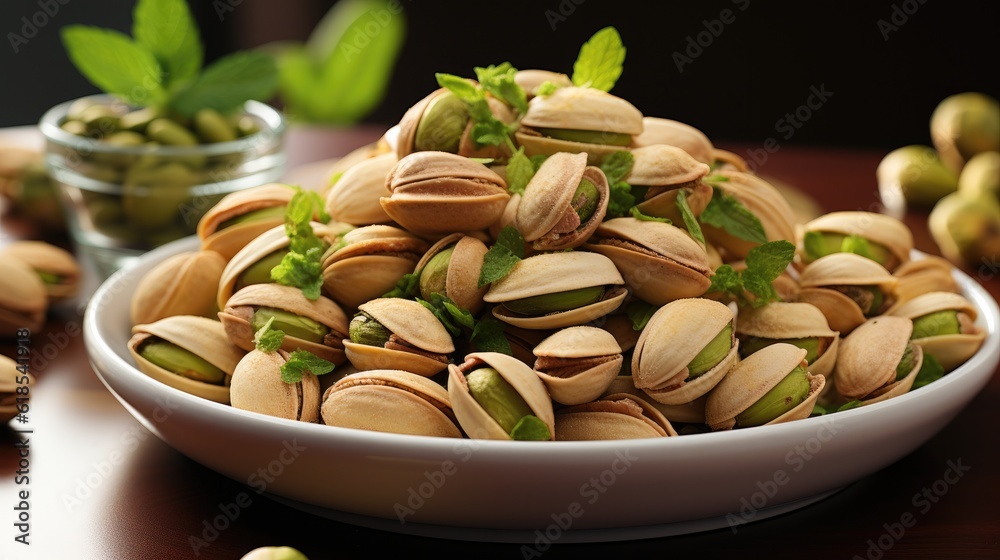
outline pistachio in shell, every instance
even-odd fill
[[[957,191],[942,198],[931,211],[928,218],[928,228],[942,255],[955,264],[976,264],[993,259],[995,255],[1000,254],[1000,199],[992,195],[970,198]]]
[[[328,191],[325,198],[326,211],[333,220],[359,226],[392,222],[392,218],[387,215],[381,205],[380,198],[385,194],[385,181],[389,172],[398,160],[394,153],[388,152],[358,162],[353,166],[345,170]]]
[[[0,259],[0,337],[12,337],[21,329],[38,330],[44,324],[48,307],[48,298],[45,286],[41,278],[28,264],[17,258],[7,257]]]
[[[532,350],[536,358],[533,368],[545,384],[553,400],[564,405],[576,405],[591,401],[601,396],[620,371],[623,359],[620,346],[608,331],[592,326],[577,326],[561,329],[544,340]]]
[[[282,380],[281,368],[288,360],[289,354],[282,350],[267,352],[255,349],[244,355],[234,370],[230,387],[231,403],[234,408],[255,412],[279,418],[315,423],[319,420],[320,403],[319,380],[312,372],[306,371],[299,382],[287,383]]]
[[[571,79],[565,74],[546,70],[536,69],[525,69],[516,71],[514,78],[515,83],[524,90],[529,101],[537,95],[537,91],[539,87],[548,82],[558,87],[569,87],[573,86]]]
[[[80,267],[72,253],[62,248],[43,241],[15,241],[0,249],[0,259],[17,259],[27,264],[41,278],[44,285],[49,303],[54,304],[73,297],[78,293],[80,286]]]
[[[433,293],[440,293],[453,301],[457,305],[476,316],[484,305],[483,298],[489,286],[479,286],[478,281],[484,258],[488,250],[484,242],[472,236],[458,233],[441,239],[428,250],[417,264],[414,272],[419,273],[419,286],[421,298],[429,302]]]
[[[270,183],[228,194],[206,212],[198,222],[197,234],[202,243],[202,249],[213,251],[221,255],[227,261],[256,237],[271,229],[283,225],[287,205],[295,194],[295,190],[287,185]]]
[[[714,185],[723,194],[732,196],[760,220],[767,241],[785,240],[794,243],[797,218],[788,201],[774,185],[754,174],[726,169],[717,169],[712,173],[723,179]],[[716,246],[722,254],[726,262],[745,259],[750,249],[760,244],[740,238],[724,229],[707,224],[701,224],[706,241]]]
[[[614,379],[605,392],[605,396],[620,393],[630,394],[647,403],[658,411],[671,422],[690,424],[705,424],[705,404],[707,400],[707,394],[685,403],[675,404],[668,404],[660,403],[643,390],[635,387],[633,375],[623,373]]]
[[[854,252],[873,260],[891,272],[910,260],[910,254],[913,248],[913,239],[909,228],[900,220],[884,214],[862,211],[842,211],[825,214],[799,227],[797,234],[797,250],[800,263],[806,265],[823,256],[840,252]]]
[[[171,256],[152,267],[140,280],[132,297],[130,313],[133,325],[151,323],[163,318],[176,315],[195,315],[214,318],[218,310],[216,299],[219,283],[226,265],[224,258],[217,251],[187,251]]]
[[[882,159],[877,168],[876,173],[880,194],[883,198],[891,201],[900,196],[910,205],[917,207],[931,207],[941,198],[956,191],[958,179],[956,172],[941,160],[937,151],[929,146],[915,145],[908,145],[896,149],[890,152]]]
[[[449,356],[455,349],[451,336],[434,314],[418,302],[399,298],[378,298],[362,304],[349,326],[349,339],[345,339],[343,343],[347,359],[361,371],[376,369],[401,369],[429,377],[444,370],[449,362]]]
[[[1000,101],[989,95],[979,92],[970,91],[955,94],[945,98],[936,106],[931,116],[930,129],[933,144],[945,162],[957,173],[977,153],[989,151],[1000,151]]]
[[[468,158],[499,158],[504,159],[511,154],[505,146],[479,145],[472,137],[472,129],[475,124],[470,117],[465,103],[447,88],[439,88],[426,96],[404,113],[400,121],[396,152],[398,158],[402,159],[411,154],[422,151],[442,151]],[[512,112],[504,103],[490,96],[487,101],[490,110],[497,119],[508,124],[514,122],[515,118]]]
[[[977,352],[985,339],[986,333],[974,324],[978,314],[973,303],[960,294],[948,292],[927,292],[891,309],[887,313],[894,316],[909,318],[913,323],[912,342],[921,346],[925,354],[934,356],[946,372],[950,372],[966,361]]]
[[[826,318],[818,308],[810,304],[802,302],[773,302],[758,308],[749,307],[741,310],[736,326],[736,334],[740,341],[740,354],[744,359],[755,352],[776,343],[786,343],[807,350],[806,361],[810,373],[827,377],[831,376],[835,363],[840,340],[838,332],[830,329]]]
[[[713,197],[713,188],[701,180],[709,173],[709,166],[699,161],[680,148],[663,144],[656,144],[632,149],[634,162],[626,182],[634,187],[646,187],[644,200],[636,206],[644,215],[666,218],[675,224],[684,224],[684,218],[677,201],[680,189],[684,190],[688,207],[695,217],[700,216]]]
[[[400,370],[383,369],[355,373],[340,379],[323,394],[321,413],[323,423],[332,426],[401,434],[460,438],[462,434],[452,411],[448,392],[438,383],[418,374]]]
[[[29,389],[35,384],[35,377],[28,371],[22,371],[18,369],[19,365],[15,360],[5,355],[0,355],[0,425],[6,424],[18,414],[18,403],[24,403],[24,395],[18,393],[18,387],[24,387]]]
[[[898,280],[877,262],[853,253],[834,253],[820,258],[805,267],[800,277],[799,301],[812,304],[821,310],[826,317],[830,328],[845,336],[868,318],[882,314],[892,305],[896,298],[895,290]]]
[[[634,395],[625,393],[618,393],[605,396],[595,400],[560,409],[555,416],[557,440],[564,441],[635,439],[657,437],[668,437],[678,435],[669,421],[652,404]]]
[[[909,392],[923,361],[923,351],[919,344],[911,343],[910,339],[913,329],[912,321],[904,317],[885,315],[869,319],[844,338],[840,346],[834,374],[836,391],[846,400],[859,400],[864,405],[882,401]]]
[[[897,299],[895,305],[899,305],[924,293],[944,291],[958,293],[960,289],[953,275],[954,265],[945,258],[934,255],[924,255],[922,259],[912,260],[896,269],[892,275],[897,278]]]

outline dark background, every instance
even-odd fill
[[[472,68],[509,60],[515,67],[550,69],[570,73],[580,45],[603,25],[617,26],[628,50],[624,73],[612,92],[631,101],[646,115],[674,118],[699,127],[714,140],[759,143],[773,137],[780,143],[890,149],[906,144],[929,143],[928,121],[936,103],[952,93],[978,90],[1000,98],[1000,73],[996,69],[1000,1],[886,0],[847,2],[765,2],[761,0],[720,0],[696,2],[648,2],[581,0],[474,2],[401,0],[409,31],[386,99],[365,122],[390,127],[415,102],[436,87],[434,71],[472,76]],[[21,33],[22,19],[40,10],[38,0],[4,1],[0,3],[0,29],[5,39],[0,46],[0,126],[33,124],[50,105],[96,91],[71,65],[60,43],[58,29],[73,22],[129,30],[134,0],[59,0],[59,12],[14,54],[8,33]],[[208,62],[235,49],[255,47],[274,40],[303,39],[333,2],[318,0],[189,0],[201,27]],[[782,127],[777,121],[806,103],[813,88],[833,92],[820,108],[811,112],[800,128]],[[685,52],[696,39],[708,44],[707,22],[718,31],[707,46]],[[679,72],[673,53],[695,55]],[[736,20],[728,24],[713,23],[728,8]],[[884,37],[878,20],[899,26]],[[218,6],[236,4],[220,18]]]

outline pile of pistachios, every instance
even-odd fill
[[[19,330],[37,331],[45,324],[49,309],[76,296],[80,287],[81,269],[73,254],[62,248],[43,241],[15,241],[0,247],[0,338],[13,338]]]
[[[360,148],[336,163],[324,193],[274,183],[231,194],[207,212],[197,228],[201,249],[178,254],[152,267],[137,287],[132,304],[133,336],[127,345],[141,371],[173,387],[245,410],[288,419],[357,429],[427,436],[528,440],[581,440],[659,437],[774,424],[876,403],[921,387],[962,364],[984,341],[974,306],[959,293],[949,261],[933,257],[911,261],[912,233],[896,218],[869,212],[836,212],[802,223],[779,190],[752,172],[738,156],[716,148],[703,132],[676,120],[645,116],[627,101],[608,93],[620,73],[625,50],[615,29],[606,27],[584,44],[571,76],[546,70],[516,70],[508,64],[475,69],[476,80],[439,73],[439,87],[417,103],[376,144]]]

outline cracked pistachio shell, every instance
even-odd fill
[[[549,96],[534,97],[529,103],[528,111],[521,120],[521,127],[515,135],[518,145],[524,147],[526,155],[551,155],[561,152],[588,153],[588,165],[600,165],[604,157],[628,147],[570,141],[542,136],[535,128],[548,128],[605,132],[619,134],[637,135],[643,132],[642,113],[628,101],[597,89],[571,86],[559,88]]]
[[[980,347],[986,336],[985,330],[972,326],[967,333],[943,334],[913,339],[914,343],[920,345],[926,354],[935,356],[946,372],[951,371],[972,357]],[[978,313],[973,303],[961,295],[949,292],[928,292],[891,309],[886,314],[915,320],[930,313],[953,310],[965,314],[971,322],[976,320]]]
[[[798,228],[797,238],[799,259],[804,265],[810,262],[805,253],[803,242],[804,235],[809,232],[835,233],[847,236],[854,235],[862,237],[887,249],[893,258],[882,264],[889,272],[910,261],[910,253],[913,248],[913,239],[910,229],[900,220],[884,214],[862,211],[842,211],[829,213],[816,218]]]
[[[429,151],[414,153],[399,160],[387,175],[385,184],[389,194],[380,199],[383,209],[396,222],[413,233],[433,235],[485,230],[500,218],[510,197],[505,181],[498,174],[482,164],[468,158],[444,152]]]
[[[737,154],[733,152],[717,148],[713,148],[712,155],[714,161],[713,165],[716,171],[722,171],[746,173],[752,173],[745,159]]]
[[[417,264],[413,272],[421,271],[436,254],[454,244],[454,249],[450,258],[445,279],[445,295],[459,306],[476,316],[482,308],[484,296],[489,286],[478,287],[478,281],[485,255],[488,251],[486,244],[477,238],[460,233],[456,233],[441,239],[428,250]]]
[[[168,316],[183,315],[195,315],[214,318],[218,310],[216,299],[219,283],[226,265],[224,257],[217,252],[201,250],[185,252],[167,258],[156,265],[141,278],[131,299],[131,319],[133,325],[151,323]]]
[[[233,373],[230,390],[232,407],[275,417],[313,423],[319,420],[320,401],[319,382],[317,376],[307,371],[297,383],[286,383],[282,380],[280,368],[288,361],[288,353],[281,350],[274,352],[266,352],[254,350],[245,355],[239,362]]]
[[[601,254],[579,251],[543,253],[521,260],[513,267],[508,275],[492,284],[483,301],[491,303],[501,303],[536,296],[598,286],[608,286],[603,298],[599,301],[582,307],[540,316],[528,316],[512,312],[501,306],[495,306],[492,311],[496,318],[514,326],[529,329],[555,329],[583,324],[611,313],[621,305],[627,294],[622,277],[611,260]]]
[[[584,245],[586,249],[599,253],[610,259],[621,273],[634,296],[651,304],[660,305],[679,299],[703,295],[711,284],[711,272],[706,251],[683,230],[671,224],[627,218],[608,219],[597,230],[591,243]]]
[[[227,261],[255,238],[265,232],[284,223],[283,215],[257,219],[242,223],[235,224],[220,230],[220,226],[227,221],[253,212],[275,207],[286,207],[296,191],[286,185],[271,183],[228,194],[205,213],[198,223],[197,234],[202,242],[202,249],[217,252]]]
[[[79,289],[81,273],[79,265],[70,251],[42,241],[15,241],[5,246],[0,252],[0,259],[14,258],[22,261],[37,273],[43,273],[60,277],[60,282],[55,284],[44,283],[49,303],[55,303],[75,296]]]
[[[325,209],[333,220],[359,226],[391,222],[392,220],[383,209],[379,199],[384,195],[386,177],[398,160],[394,153],[385,153],[362,160],[346,170],[329,190],[325,198]]]
[[[517,359],[504,354],[489,352],[478,352],[467,355],[464,363],[460,366],[451,363],[448,367],[449,374],[447,388],[454,412],[461,427],[470,438],[479,439],[510,440],[509,434],[476,402],[469,390],[466,374],[480,367],[489,367],[495,369],[499,374],[524,400],[534,415],[548,426],[550,434],[554,434],[554,416],[552,402],[542,381],[530,367]]]
[[[236,367],[245,353],[231,342],[221,323],[205,317],[179,315],[164,318],[152,323],[135,325],[132,329],[133,335],[128,343],[128,348],[139,369],[153,379],[182,391],[214,401],[226,404],[230,403],[230,381]],[[215,385],[179,376],[151,363],[140,355],[137,350],[143,341],[151,337],[157,337],[180,347],[200,357],[225,372],[226,378],[223,385]]]
[[[557,153],[546,159],[527,185],[516,211],[516,228],[536,251],[552,251],[576,247],[584,243],[598,227],[605,216],[609,200],[609,188],[606,177],[599,168],[587,165],[585,154]],[[594,185],[599,197],[592,215],[585,221],[577,225],[579,218],[572,204],[577,187],[585,179]],[[568,218],[572,218],[568,228],[566,223]]]
[[[427,110],[439,96],[452,95],[446,88],[439,88],[426,96],[405,112],[399,123],[399,132],[395,150],[399,160],[411,154],[416,152],[415,142],[419,126],[425,115]],[[475,123],[468,119],[458,141],[457,155],[468,158],[487,158],[506,159],[510,154],[506,147],[501,146],[485,145],[478,146],[472,139],[472,129]],[[514,123],[515,118],[513,112],[502,102],[495,98],[487,97],[487,104],[495,117],[506,124]]]
[[[31,267],[19,259],[11,258],[0,258],[0,336],[14,336],[18,329],[38,330],[44,324],[48,307],[48,298],[44,284],[41,279]]]
[[[779,190],[771,184],[757,176],[749,173],[722,169],[715,172],[729,180],[719,182],[717,186],[725,193],[736,198],[761,221],[767,241],[784,240],[794,243],[796,239],[795,225],[798,221],[793,209]],[[726,261],[745,259],[750,249],[759,244],[736,237],[723,229],[703,224],[703,231],[706,241],[715,245],[726,255]]]
[[[897,294],[897,306],[924,293],[941,291],[959,293],[960,289],[952,274],[955,267],[947,259],[932,255],[925,255],[920,260],[912,260],[902,265],[893,272],[898,281],[896,290]]]
[[[734,328],[731,348],[727,355],[710,370],[687,382],[688,364],[728,325],[735,326],[735,316],[728,306],[715,301],[701,298],[686,298],[670,302],[655,312],[643,330],[633,352],[632,373],[636,387],[645,391],[654,399],[665,404],[680,404],[692,401],[705,394],[718,384],[738,360],[736,339]]]
[[[713,151],[714,147],[711,141],[703,132],[692,126],[675,120],[653,117],[643,117],[643,132],[634,138],[634,145],[638,148],[655,145],[666,145],[682,149],[696,161],[710,166],[714,162]]]
[[[754,337],[774,339],[821,338],[827,340],[829,344],[823,352],[809,367],[810,373],[830,377],[834,367],[840,340],[838,332],[830,329],[826,318],[818,308],[810,304],[802,302],[773,302],[758,308],[747,307],[741,310],[736,325],[736,333],[739,338]]]
[[[911,319],[886,315],[869,319],[844,338],[840,346],[835,371],[835,390],[847,400],[860,400],[864,406],[909,392],[922,364],[923,351],[919,344],[913,344],[914,358],[914,367],[905,378],[896,382],[896,368],[910,340],[913,326]]]
[[[372,225],[355,229],[343,235],[342,241],[347,244],[334,252],[325,254],[323,261],[323,287],[348,313],[365,302],[378,298],[390,291],[403,276],[413,271],[416,264],[428,248],[428,243],[407,231],[390,225]]]
[[[711,186],[703,182],[697,182],[690,186],[684,186],[676,188],[665,188],[659,192],[654,189],[647,190],[647,198],[637,205],[639,211],[648,216],[666,218],[675,224],[684,224],[683,215],[677,203],[678,190],[684,189],[688,206],[694,216],[699,217],[711,201],[714,192]]]
[[[620,393],[626,393],[640,398],[652,406],[671,422],[701,424],[705,423],[705,404],[707,400],[707,394],[685,403],[677,404],[665,404],[658,402],[643,390],[635,387],[634,380],[631,375],[620,375],[614,379],[605,392],[605,396]]]
[[[366,160],[388,152],[396,152],[388,145],[388,138],[394,129],[398,130],[398,127],[393,127],[388,130],[378,142],[356,148],[345,155],[332,162],[326,174],[326,178],[320,191],[321,197],[326,198],[334,180],[339,178],[348,170],[357,164]]]
[[[686,184],[701,180],[709,173],[710,169],[708,165],[695,159],[684,150],[673,146],[661,144],[655,144],[632,149],[634,162],[630,172],[625,181],[631,185],[651,187],[667,187],[676,188]]]
[[[573,405],[589,402],[601,396],[620,371],[623,360],[620,347],[611,334],[599,328],[587,326],[576,326],[559,330],[541,342],[533,351],[536,358],[533,368],[545,384],[553,400],[562,404]]]
[[[546,82],[551,82],[557,86],[562,87],[569,87],[573,86],[571,79],[566,74],[550,71],[538,69],[527,69],[516,71],[514,79],[515,83],[521,87],[525,92],[529,101],[536,96],[536,89]]]
[[[382,369],[355,373],[340,379],[323,394],[321,409],[322,420],[326,425],[400,434],[461,438],[462,434],[452,411],[448,392],[440,384],[423,376],[406,371]]]
[[[614,440],[677,436],[676,432],[669,421],[650,403],[634,395],[625,393],[618,393],[602,397],[596,400],[561,409],[555,416],[557,440],[564,441],[605,440]]]
[[[870,259],[851,253],[834,253],[818,259],[807,266],[800,275],[799,301],[812,304],[821,310],[826,317],[830,328],[839,332],[845,336],[866,320],[865,315],[857,304],[844,294],[828,287],[841,285],[858,286],[878,286],[886,297],[886,304],[894,299],[898,280],[883,267]]]
[[[706,404],[706,423],[714,430],[722,430],[733,429],[736,424],[736,417],[756,402],[781,381],[798,366],[806,367],[805,356],[807,351],[789,344],[779,343],[767,347],[751,355],[739,362],[708,396]],[[808,395],[804,401],[791,410],[763,425],[770,425],[808,418],[826,383],[825,377],[807,372],[806,376],[810,386]]]
[[[452,337],[432,312],[416,301],[397,298],[378,298],[362,304],[358,310],[366,313],[400,339],[421,352],[445,358],[445,362],[414,352],[354,343],[348,338],[343,342],[347,358],[360,371],[380,369],[401,369],[429,377],[444,370],[447,365],[447,356],[455,351]]]
[[[299,288],[272,283],[250,285],[240,290],[232,296],[218,316],[232,342],[241,348],[248,351],[255,349],[254,332],[252,325],[253,314],[260,307],[274,308],[316,321],[331,330],[322,344],[296,338],[286,334],[280,349],[290,352],[300,348],[337,365],[346,361],[341,341],[348,336],[348,319],[340,307],[332,300],[322,295],[316,300],[308,300]]]
[[[15,417],[18,413],[17,404],[17,387],[32,387],[35,383],[35,377],[28,372],[23,373],[17,369],[19,364],[13,359],[5,355],[0,355],[0,425],[5,424]],[[26,378],[27,382],[22,384],[22,378]]]

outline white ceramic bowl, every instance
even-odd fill
[[[84,337],[92,365],[106,386],[138,420],[169,445],[207,467],[294,506],[343,521],[387,530],[462,539],[535,542],[540,535],[563,542],[648,538],[710,529],[757,520],[811,503],[902,458],[936,434],[986,385],[1000,360],[1000,316],[995,300],[971,278],[956,271],[957,282],[979,311],[978,325],[989,332],[980,351],[961,367],[931,385],[875,405],[779,425],[665,439],[594,442],[499,442],[394,435],[276,419],[204,400],[159,383],[136,369],[125,347],[130,334],[129,303],[138,279],[156,263],[175,253],[199,248],[196,238],[187,238],[154,250],[108,279],[93,296],[85,316]]]

